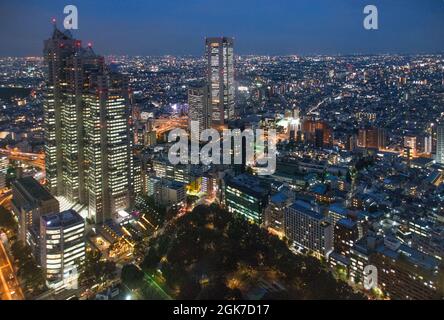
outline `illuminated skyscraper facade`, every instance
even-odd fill
[[[437,128],[437,143],[436,158],[436,162],[441,163],[439,164],[444,164],[444,125],[439,125]]]
[[[234,75],[234,65],[233,42],[233,38],[222,37],[206,38],[207,81],[209,85],[209,98],[212,117],[211,117],[213,125],[222,125],[235,117],[235,98]]]
[[[40,249],[41,265],[44,271],[45,277],[49,286],[55,289],[60,289],[76,284],[80,273],[78,269],[85,259],[85,223],[82,217],[76,211],[70,210],[50,215],[42,216],[40,220]]]
[[[87,205],[89,216],[94,222],[101,223],[112,218],[120,210],[127,209],[131,205],[133,185],[131,181],[132,173],[132,160],[131,156],[132,142],[130,138],[130,93],[126,77],[110,71],[105,64],[103,57],[96,55],[90,47],[82,49],[80,41],[75,39],[67,32],[62,32],[55,28],[52,37],[45,42],[45,56],[48,66],[47,87],[44,108],[46,172],[47,187],[53,195],[65,197],[69,201]]]
[[[200,132],[211,127],[211,113],[209,108],[208,93],[208,87],[204,84],[197,84],[190,87],[188,91],[189,117],[190,122],[195,121],[199,123],[199,130]]]
[[[80,42],[72,37],[68,32],[64,33],[55,28],[52,37],[44,42],[44,55],[48,68],[44,104],[45,154],[47,187],[53,195],[67,194],[73,200],[79,198],[79,161],[71,156],[78,148],[80,139],[77,127],[71,123],[77,123],[81,104],[81,95],[79,86],[80,70],[72,63],[77,63],[80,50]],[[76,147],[72,145],[77,142]]]
[[[99,223],[113,218],[113,214],[130,206],[130,170],[132,162],[131,145],[131,140],[128,122],[130,109],[128,108],[129,98],[127,80],[124,76],[114,73],[110,73],[105,75],[101,75],[96,78],[96,82],[92,88],[85,96],[86,116],[85,120],[86,144],[86,161],[88,165],[87,175],[88,193],[88,201],[89,214]]]

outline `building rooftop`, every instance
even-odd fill
[[[257,197],[262,197],[267,195],[268,191],[261,185],[260,180],[253,176],[251,176],[247,174],[243,174],[230,179],[229,179],[227,184],[240,190],[248,194],[252,194]]]
[[[279,192],[275,194],[271,197],[271,202],[275,203],[276,204],[281,204],[286,202],[289,198],[286,194],[282,192]]]
[[[386,256],[394,259],[398,259],[402,257],[406,258],[409,262],[422,268],[431,271],[439,269],[440,262],[439,260],[431,256],[424,254],[421,252],[402,243],[396,251],[384,245],[379,246],[376,251]]]
[[[162,185],[170,189],[178,190],[185,187],[186,185],[187,184],[178,181],[165,178],[162,178],[161,181]]]
[[[338,204],[333,204],[329,206],[329,211],[336,213],[345,217],[349,214],[349,210],[343,206]]]
[[[323,220],[325,217],[321,214],[312,210],[306,205],[304,205],[304,203],[300,201],[297,201],[289,207],[292,209],[310,217],[317,220]]]
[[[337,224],[347,228],[350,229],[352,229],[356,227],[357,225],[358,224],[354,221],[348,218],[343,218],[339,220],[338,220]]]
[[[78,224],[84,222],[84,220],[75,210],[71,209],[56,214],[46,215],[41,217],[41,219],[45,222],[46,222],[47,227],[54,228],[66,227],[69,226]]]
[[[14,183],[18,188],[23,189],[32,197],[37,200],[44,201],[48,201],[54,199],[55,201],[55,198],[38,182],[32,177],[26,177],[18,179]]]

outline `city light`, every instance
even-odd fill
[[[269,315],[282,310],[268,300],[438,300],[444,299],[444,41],[444,2],[411,0],[408,7],[382,0],[373,6],[351,1],[338,5],[322,0],[317,5],[286,0],[277,5],[260,1],[206,1],[203,6],[173,0],[154,4],[137,1],[133,3],[60,5],[53,1],[23,7],[7,4],[1,26],[0,76],[0,300],[153,300],[157,311],[165,306],[155,300],[223,300],[217,308],[177,303],[168,309],[169,315]],[[415,21],[399,23],[401,16]],[[221,29],[228,34],[212,34]]]

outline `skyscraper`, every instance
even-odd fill
[[[210,107],[212,115],[212,124],[216,126],[222,125],[227,121],[233,119],[235,115],[235,99],[234,76],[234,65],[233,42],[233,38],[222,37],[206,38],[207,81],[209,86]]]
[[[208,94],[208,89],[207,85],[203,84],[196,84],[189,87],[188,94],[189,116],[189,122],[194,121],[199,122],[199,130],[200,132],[211,127],[211,115],[209,107]]]
[[[67,194],[72,201],[79,199],[79,180],[80,156],[79,149],[80,141],[79,132],[81,128],[77,127],[76,123],[82,123],[79,117],[81,113],[81,83],[81,71],[78,64],[81,42],[73,38],[68,31],[63,32],[54,27],[52,37],[44,42],[44,56],[48,68],[44,104],[44,118],[45,160],[47,187],[53,195]]]
[[[444,164],[444,125],[439,125],[437,128],[437,143],[436,158],[436,162],[441,163],[439,164]]]
[[[15,180],[12,184],[13,199],[11,204],[12,206],[12,210],[18,221],[18,237],[23,243],[27,243],[33,251],[36,257],[38,257],[38,251],[40,220],[41,216],[46,215],[55,214],[59,212],[59,203],[46,189],[42,187],[38,181],[31,177],[26,177]]]
[[[99,223],[111,218],[119,210],[129,207],[131,202],[132,182],[131,184],[132,168],[130,129],[130,93],[126,77],[110,71],[104,62],[104,58],[95,54],[90,46],[83,48],[80,41],[73,38],[69,31],[62,32],[55,27],[51,38],[45,41],[44,55],[48,68],[47,83],[44,105],[45,151],[47,189],[55,196],[62,196],[72,202],[88,205],[89,218]]]
[[[97,76],[92,80],[93,84],[84,97],[85,103],[85,130],[86,134],[85,159],[87,164],[86,177],[88,193],[88,208],[90,217],[99,223],[112,219],[114,214],[129,207],[131,202],[131,193],[132,185],[131,181],[132,173],[131,134],[128,124],[130,110],[128,106],[130,97],[128,91],[128,79],[120,74],[112,73],[106,73]]]
[[[329,218],[319,213],[314,211],[307,205],[301,201],[297,201],[285,210],[284,217],[285,234],[289,240],[293,242],[296,247],[301,247],[313,251],[313,253],[319,257],[323,256],[326,257],[333,249],[333,234],[334,230]]]

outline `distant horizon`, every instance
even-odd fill
[[[147,1],[135,0],[122,2],[117,0],[100,1],[76,0],[65,3],[53,0],[38,1],[24,0],[17,3],[10,1],[0,1],[0,37],[2,41],[0,56],[7,57],[41,56],[43,49],[43,40],[51,35],[51,19],[55,18],[61,28],[65,17],[63,10],[65,5],[72,4],[78,8],[79,18],[78,30],[73,32],[77,38],[87,42],[92,41],[97,52],[104,55],[153,56],[201,56],[204,52],[204,36],[229,36],[235,39],[235,55],[287,56],[294,55],[304,56],[371,55],[394,54],[404,55],[425,54],[438,54],[444,52],[444,1],[440,0],[341,0],[276,0],[271,2],[266,0],[245,0],[241,2],[234,0]],[[379,16],[379,30],[366,30],[363,25],[366,16],[362,10],[369,4],[376,5]]]
[[[235,57],[269,57],[273,58],[280,57],[300,57],[304,58],[317,57],[367,57],[398,56],[402,57],[423,56],[431,55],[434,56],[444,55],[444,50],[438,52],[428,52],[406,53],[395,52],[375,53],[347,53],[325,54],[319,54],[315,53],[309,54],[300,54],[296,53],[290,54],[264,54],[254,53],[238,54],[234,52]],[[106,58],[111,57],[125,57],[132,58],[139,57],[162,58],[170,57],[181,58],[194,58],[198,59],[200,58],[204,59],[204,53],[201,56],[189,54],[172,54],[154,55],[146,54],[148,55],[136,54],[132,55],[128,54],[102,54],[94,50],[95,53]],[[0,58],[43,58],[43,54],[41,55],[27,55],[5,56],[0,55]]]

